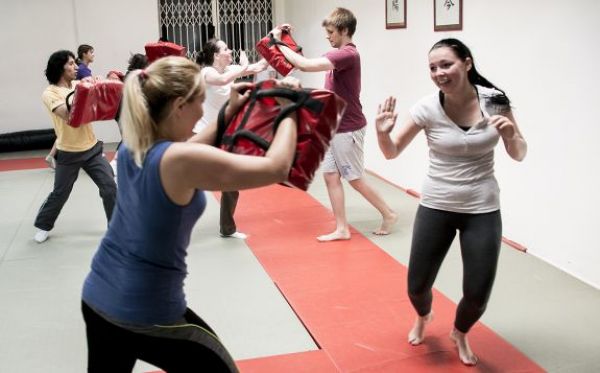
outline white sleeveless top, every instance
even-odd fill
[[[218,114],[221,108],[229,98],[231,89],[233,82],[221,86],[217,85],[205,84],[206,88],[205,95],[205,100],[203,104],[204,115],[196,124],[193,130],[196,134],[209,124],[216,121],[218,117]],[[211,66],[206,66],[201,71],[202,77],[205,79],[206,72],[210,69],[218,71]],[[226,67],[226,73],[230,67]]]

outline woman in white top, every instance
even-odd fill
[[[496,271],[502,232],[498,185],[494,176],[494,149],[500,137],[509,156],[518,161],[524,160],[528,147],[517,126],[507,95],[477,72],[471,51],[457,39],[444,39],[435,44],[429,52],[430,77],[440,91],[421,100],[410,109],[410,117],[400,129],[392,133],[396,120],[395,99],[390,97],[379,107],[376,123],[379,145],[387,160],[397,157],[422,129],[425,133],[429,148],[430,165],[423,188],[421,201],[415,220],[409,265],[408,284],[409,297],[418,315],[414,325],[408,336],[408,342],[415,346],[423,342],[425,326],[432,320],[432,287],[441,264],[458,230],[463,264],[463,297],[458,305],[453,329],[449,337],[457,344],[460,360],[467,365],[475,365],[478,360],[468,345],[467,334],[483,313],[490,295]]]
[[[233,64],[232,51],[223,40],[211,39],[204,44],[203,49],[196,62],[203,67],[201,73],[205,80],[206,86],[205,100],[203,105],[204,115],[197,123],[193,132],[198,133],[204,128],[217,120],[219,111],[229,97],[232,86],[235,80],[241,77],[258,73],[268,68],[268,63],[263,59],[256,63],[250,65],[246,54],[242,51],[240,55],[240,65]],[[222,237],[247,238],[244,233],[238,232],[233,216],[239,195],[239,191],[223,191],[221,199],[220,216],[220,233]]]

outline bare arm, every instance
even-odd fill
[[[54,109],[53,112],[56,115],[67,122],[69,121],[69,112],[67,109],[67,108],[66,104],[62,104]]]
[[[294,157],[296,141],[296,119],[294,114],[282,121],[278,128],[271,146],[264,157],[240,155],[229,153],[214,147],[201,144],[185,143],[173,144],[166,152],[161,163],[161,179],[169,195],[177,196],[186,195],[193,189],[214,190],[239,190],[263,186],[286,180]]]
[[[506,150],[511,158],[517,161],[522,161],[525,157],[527,153],[527,144],[519,129],[513,116],[512,111],[508,111],[505,115],[495,115],[490,118],[490,124],[494,126],[499,132],[502,138]]]
[[[206,83],[210,85],[221,86],[228,84],[232,82],[236,79],[241,76],[247,71],[248,65],[244,66],[238,65],[231,65],[227,71],[223,73],[219,73],[216,69],[212,68],[207,70],[204,76]]]
[[[257,62],[249,65],[247,71],[246,70],[246,75],[255,74],[259,73],[265,70],[266,70],[269,65],[267,61],[263,58]]]
[[[200,144],[213,145],[215,144],[217,132],[217,122],[213,122],[204,127],[200,132],[192,136],[187,142]]]
[[[250,156],[231,154],[217,148],[193,142],[206,141],[213,144],[216,131],[216,125],[212,124],[199,134],[191,138],[188,142],[173,144],[166,152],[161,163],[161,179],[166,192],[172,200],[183,204],[188,202],[194,189],[215,190],[238,190],[263,186],[286,180],[295,154],[297,135],[296,113],[292,113],[280,123],[270,147],[264,157]],[[236,112],[238,107],[244,103],[249,96],[249,89],[242,97],[238,92],[238,88],[248,85],[243,83],[233,87],[229,103],[225,112],[226,118]],[[297,79],[287,78],[277,84],[282,86],[299,89],[300,85]],[[285,99],[277,99],[282,106],[288,103]]]
[[[280,50],[288,61],[297,68],[305,72],[314,72],[334,70],[334,66],[330,60],[324,57],[312,58],[308,58],[301,55],[295,52],[289,48],[285,46],[279,45]]]
[[[397,113],[394,112],[396,103],[396,99],[390,96],[379,106],[376,118],[376,125],[378,141],[379,146],[386,159],[392,159],[397,157],[412,141],[421,129],[412,119],[407,120],[403,126],[393,135],[392,134],[397,118]]]

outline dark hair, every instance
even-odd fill
[[[353,36],[356,30],[357,20],[353,13],[349,10],[345,8],[338,7],[325,19],[321,22],[323,27],[332,26],[336,28],[340,33],[346,28],[349,38]]]
[[[146,55],[138,53],[132,55],[131,56],[128,61],[127,73],[131,72],[131,71],[139,69],[143,69],[148,66],[148,60],[146,56]]]
[[[502,89],[499,88],[484,77],[478,72],[475,66],[475,62],[472,54],[470,50],[464,43],[457,39],[451,38],[443,39],[434,44],[430,51],[430,52],[436,49],[444,47],[450,48],[460,60],[464,61],[468,58],[470,58],[472,62],[472,66],[468,73],[468,80],[473,85],[478,85],[489,88],[492,88],[502,93],[499,95],[495,95],[489,98],[491,104],[496,105],[505,109],[510,107],[510,100]]]
[[[46,68],[45,73],[47,79],[50,84],[57,84],[60,80],[63,73],[65,64],[69,61],[69,57],[75,59],[75,55],[71,51],[65,50],[61,50],[56,52],[55,52],[49,57]]]
[[[219,52],[219,47],[217,43],[221,40],[213,38],[207,41],[204,45],[202,51],[198,55],[196,59],[196,63],[203,66],[211,66],[214,62],[214,55]]]
[[[79,46],[77,50],[77,56],[76,61],[78,64],[82,63],[82,59],[84,54],[94,49],[92,46],[85,44],[83,44]]]

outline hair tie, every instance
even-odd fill
[[[139,76],[140,82],[142,84],[148,79],[148,75],[145,69],[141,69]]]

